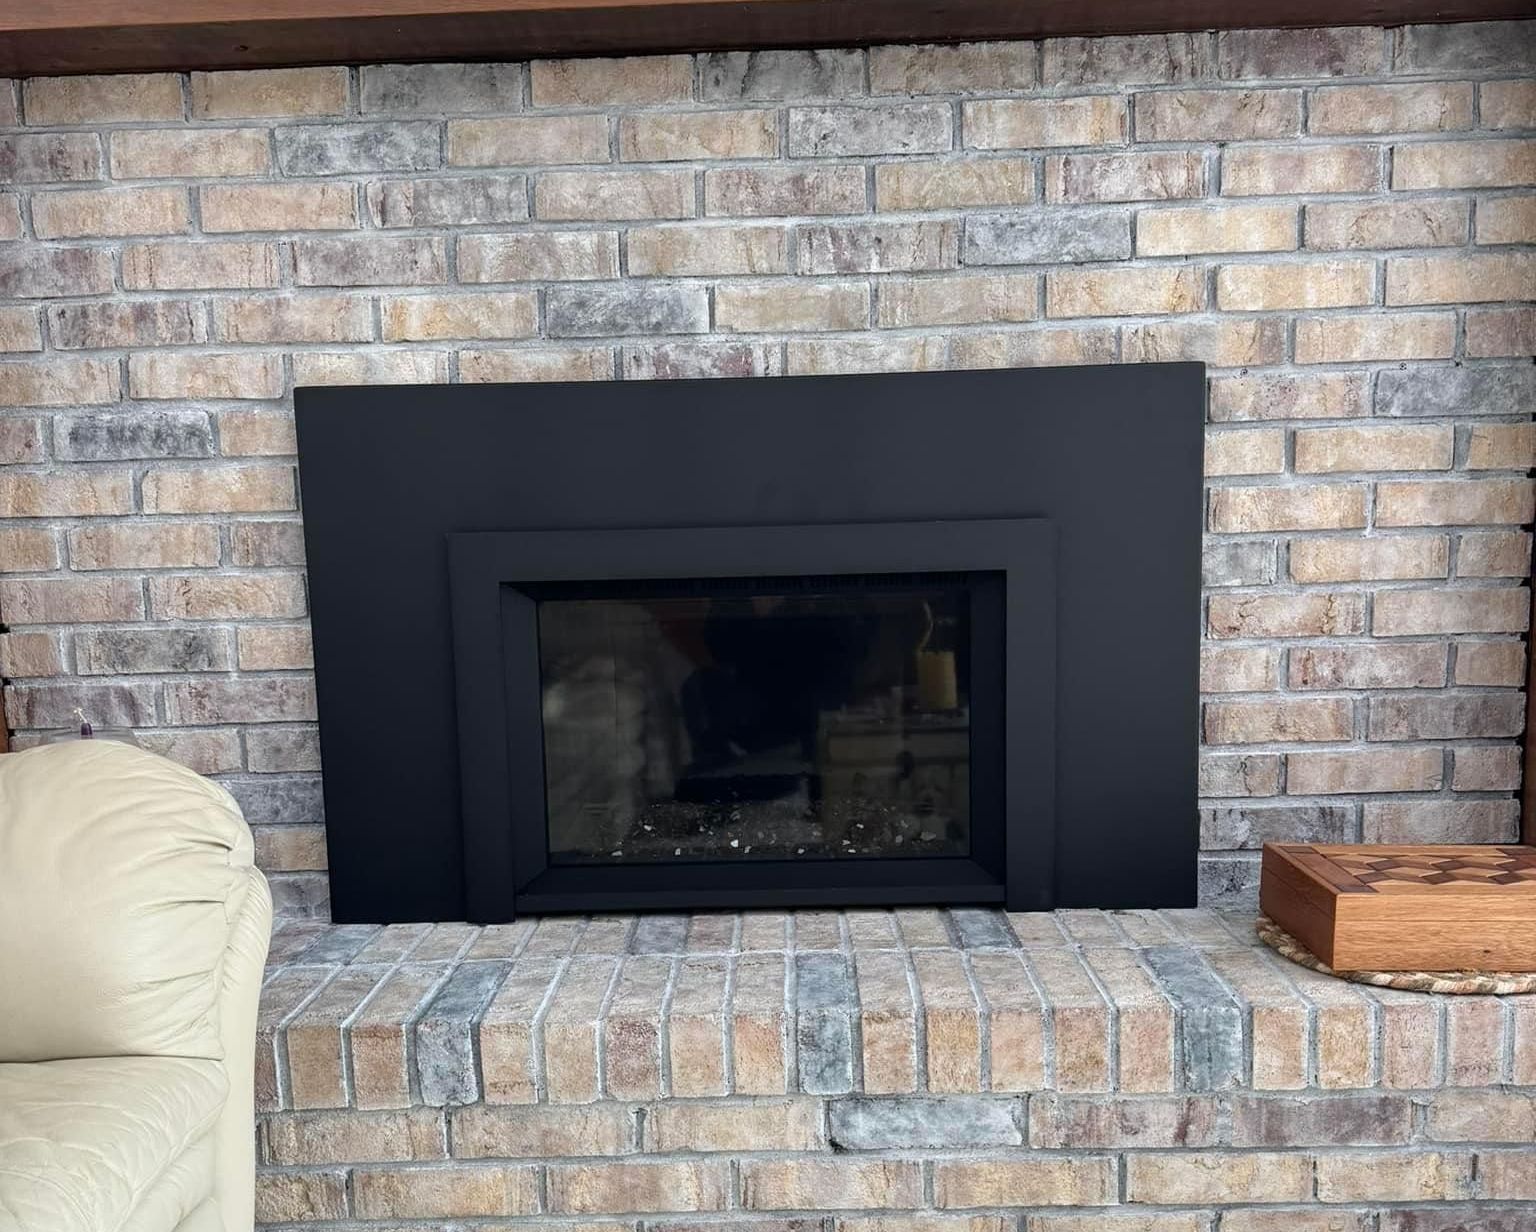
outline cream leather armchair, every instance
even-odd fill
[[[253,865],[252,839],[235,802],[224,789],[158,756],[109,741],[79,741],[0,756],[0,1232],[251,1232],[254,1180],[253,1080],[255,1019],[272,918],[266,881]]]

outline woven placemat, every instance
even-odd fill
[[[1313,954],[1294,937],[1267,917],[1261,915],[1256,922],[1256,931],[1261,941],[1289,960],[1320,973],[1359,983],[1412,991],[1462,995],[1506,995],[1536,993],[1536,972],[1420,971],[1335,971]]]

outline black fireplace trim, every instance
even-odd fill
[[[1049,520],[1037,518],[724,528],[712,527],[450,533],[447,537],[459,740],[466,906],[470,920],[501,923],[523,913],[726,907],[999,903],[1011,910],[1047,910],[1054,902],[1055,535]],[[973,791],[973,831],[982,850],[967,857],[720,863],[584,868],[548,867],[535,600],[518,588],[547,582],[908,573],[993,573],[1002,583],[991,635],[1001,639],[1002,681],[974,680],[973,687],[1000,689],[981,703],[1002,721],[973,728],[973,760],[1001,791]]]
[[[1197,901],[1200,584],[1205,373],[1200,363],[1173,363],[822,376],[496,385],[300,387],[294,395],[322,761],[331,918],[340,923],[465,919],[466,909],[446,534],[471,531],[1049,518],[1057,538],[1056,905],[1063,907],[1190,907]]]

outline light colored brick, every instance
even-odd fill
[[[213,232],[344,230],[358,226],[356,190],[348,184],[272,184],[228,185],[217,184],[201,187],[199,194],[203,230]]]
[[[557,1156],[612,1156],[626,1154],[631,1149],[632,1123],[628,1110],[612,1103],[586,1106],[498,1107],[479,1104],[451,1110],[454,1156],[462,1159]]]
[[[450,166],[507,166],[609,162],[608,124],[600,115],[510,117],[480,120],[450,120],[447,125],[447,161]]]
[[[313,666],[313,652],[310,632],[307,626],[261,625],[238,629],[237,634],[239,668],[246,671],[309,669]]]
[[[532,292],[513,292],[448,295],[415,295],[383,298],[380,302],[382,336],[387,341],[418,341],[453,338],[474,339],[527,337],[537,334],[537,301]]]
[[[190,229],[189,203],[185,188],[158,187],[96,190],[69,190],[35,194],[33,200],[34,229],[39,238],[109,237],[184,233]]]
[[[424,1168],[355,1168],[352,1174],[352,1201],[355,1214],[364,1218],[460,1217],[533,1214],[538,1205],[538,1173],[535,1167],[524,1165],[490,1164]]]
[[[227,457],[291,456],[297,452],[295,429],[292,414],[285,410],[234,408],[220,411],[217,416],[220,454]]]
[[[369,341],[373,333],[372,307],[368,297],[321,294],[298,294],[291,294],[218,299],[213,304],[214,331],[220,341],[241,343]]]
[[[264,872],[286,872],[326,871],[327,863],[323,826],[284,825],[253,827],[253,837],[257,864]]]
[[[1072,317],[1169,314],[1198,311],[1204,306],[1205,288],[1201,270],[1188,266],[1132,269],[1090,269],[1049,272],[1046,277],[1046,314],[1053,318]]]
[[[1025,204],[1034,199],[1034,170],[1027,159],[993,158],[992,159],[937,162],[906,162],[877,164],[875,171],[875,190],[877,209],[887,211]]]
[[[935,94],[1003,91],[1027,89],[1035,84],[1035,45],[1027,42],[990,41],[941,45],[934,44],[874,46],[869,51],[870,90],[874,93]]]
[[[1528,243],[1536,241],[1536,194],[1516,197],[1503,197],[1479,201],[1477,207],[1476,244]]]
[[[1501,140],[1412,143],[1394,146],[1392,188],[1398,190],[1448,188],[1491,188],[1536,185],[1536,140],[1499,139]]]
[[[1468,748],[1458,748],[1455,753],[1452,787],[1457,791],[1512,791],[1520,789],[1522,775],[1522,760],[1520,747],[1511,745]]]
[[[1439,691],[1432,693],[1404,694],[1376,697],[1371,700],[1368,734],[1370,740],[1399,740],[1514,737],[1520,734],[1524,725],[1524,707],[1519,696],[1505,692],[1453,693]]]
[[[958,368],[989,368],[1031,366],[1047,364],[1069,365],[1113,362],[1116,356],[1117,331],[1111,328],[1065,329],[1061,327],[995,333],[969,332],[954,335],[951,340],[951,364]]]
[[[174,177],[235,177],[267,174],[272,170],[268,135],[264,130],[247,128],[201,130],[150,129],[115,132],[110,137],[110,164],[113,177],[119,179]]]
[[[1045,200],[1055,203],[1148,201],[1199,197],[1205,194],[1206,177],[1203,161],[1199,153],[1178,151],[1052,155],[1047,157],[1045,172]]]
[[[1337,315],[1298,318],[1295,327],[1295,360],[1301,364],[1450,358],[1455,352],[1456,320],[1451,313],[1386,313],[1374,310],[1365,314],[1343,317]]]
[[[696,1152],[814,1151],[825,1148],[819,1105],[813,1099],[799,1098],[749,1103],[700,1103],[664,1102],[648,1109],[645,1129],[646,1149],[661,1152]]]
[[[1247,311],[1267,311],[1296,308],[1326,308],[1365,305],[1374,298],[1374,262],[1362,260],[1334,260],[1308,263],[1259,263],[1221,266],[1217,271],[1216,293],[1219,306],[1224,310]]]
[[[1464,82],[1427,82],[1377,85],[1327,86],[1313,91],[1309,100],[1308,131],[1324,135],[1419,133],[1468,129],[1472,121],[1472,85]]]
[[[1317,203],[1306,207],[1305,242],[1309,249],[1330,250],[1432,247],[1464,244],[1468,233],[1468,210],[1465,201],[1425,199],[1399,202],[1363,203]]]
[[[1530,480],[1488,480],[1393,482],[1379,484],[1376,505],[1376,523],[1381,526],[1479,525],[1529,522],[1536,513],[1536,495]]]
[[[677,219],[691,217],[694,211],[694,178],[692,173],[683,171],[623,171],[619,172],[549,172],[539,177],[535,186],[535,212],[538,217],[554,220]]]
[[[460,379],[465,382],[527,382],[613,379],[614,355],[608,347],[587,347],[480,350],[463,350],[459,356]]]
[[[581,1164],[556,1164],[548,1167],[548,1199],[550,1212],[558,1214],[595,1214],[629,1212],[711,1211],[725,1208],[728,1179],[725,1163],[711,1161]]]
[[[1296,595],[1276,594],[1212,595],[1209,601],[1209,630],[1212,637],[1293,637],[1350,634],[1363,632],[1363,605],[1358,596],[1345,593],[1305,593]]]
[[[1275,754],[1232,754],[1210,753],[1200,757],[1198,777],[1198,794],[1203,798],[1236,798],[1269,797],[1279,795],[1282,758]]]
[[[175,522],[171,523],[99,523],[71,529],[68,533],[70,565],[74,570],[189,568],[217,566],[220,562],[219,526],[212,523]]]
[[[742,159],[775,157],[779,152],[777,127],[773,111],[744,110],[691,113],[661,113],[622,117],[619,129],[619,156],[626,161],[680,161],[698,159]]]
[[[341,67],[291,68],[191,73],[191,115],[197,119],[250,118],[337,115],[345,112],[349,88],[347,69]]]
[[[716,287],[714,304],[715,328],[730,332],[798,332],[822,330],[852,330],[864,328],[868,324],[869,288],[864,282],[812,282],[786,279],[752,283],[726,283]]]
[[[1519,301],[1529,296],[1531,286],[1536,283],[1536,253],[1507,252],[1441,257],[1392,257],[1387,261],[1386,302],[1392,304],[1460,303],[1505,300]]]
[[[1347,793],[1438,791],[1444,784],[1444,756],[1441,750],[1430,748],[1403,750],[1360,750],[1326,753],[1291,753],[1286,756],[1286,791],[1294,795],[1341,794]]]
[[[1457,577],[1525,577],[1530,575],[1531,549],[1531,537],[1528,533],[1511,531],[1468,532],[1460,536],[1457,560]]]
[[[1285,138],[1299,135],[1302,125],[1302,95],[1300,90],[1254,89],[1163,91],[1135,95],[1136,140],[1143,142],[1214,141]]]
[[[1393,590],[1380,592],[1374,600],[1371,632],[1377,636],[1398,636],[1449,633],[1521,633],[1529,627],[1530,613],[1529,593],[1523,589],[1498,588],[1469,590]]]
[[[632,276],[679,276],[786,273],[788,269],[788,231],[776,226],[743,227],[732,226],[631,228],[628,237],[628,267]]]
[[[365,349],[333,352],[311,351],[296,352],[292,358],[294,382],[298,385],[428,384],[446,382],[448,378],[447,352]]]
[[[1525,682],[1526,655],[1523,644],[1515,640],[1478,642],[1462,641],[1457,644],[1454,678],[1456,684],[1475,686],[1518,686]]]
[[[1466,355],[1475,358],[1525,356],[1536,352],[1536,308],[1518,307],[1514,308],[1471,308],[1465,312],[1465,339]]]
[[[1198,361],[1217,368],[1234,368],[1283,362],[1285,347],[1284,322],[1272,318],[1228,319],[1196,320],[1179,319],[1127,326],[1122,329],[1121,361],[1128,362]]]
[[[865,174],[861,167],[835,166],[827,167],[765,167],[707,169],[704,176],[704,213],[713,216],[770,216],[863,213],[866,203]]]
[[[1470,1197],[1472,1190],[1472,1156],[1447,1153],[1426,1152],[1408,1154],[1320,1155],[1317,1160],[1317,1198],[1323,1202],[1403,1201],[1444,1201]]]
[[[302,584],[296,576],[287,574],[262,573],[246,575],[193,575],[150,578],[151,607],[158,619],[226,619],[264,617],[276,618],[303,615],[305,608]]]
[[[1279,530],[1324,529],[1345,529],[1365,526],[1365,490],[1359,486],[1342,484],[1290,487],[1226,487],[1214,489],[1210,494],[1209,526],[1212,531],[1238,533]]]
[[[1353,707],[1347,698],[1305,698],[1301,699],[1224,701],[1208,703],[1205,707],[1205,737],[1210,744],[1239,744],[1276,742],[1299,743],[1346,741],[1352,738]]]
[[[346,1177],[343,1170],[326,1172],[262,1172],[256,1176],[255,1217],[260,1222],[285,1222],[293,1220],[330,1219],[344,1218],[346,1214]]]
[[[463,226],[520,222],[529,218],[527,177],[520,174],[493,174],[485,175],[462,175],[446,178],[394,179],[370,182],[363,191],[368,213],[377,226],[388,228]]]
[[[1124,144],[1129,129],[1125,99],[1117,96],[1101,95],[1047,100],[1002,99],[965,103],[962,113],[966,147],[990,149],[1035,149],[1043,147]]]
[[[1240,205],[1220,207],[1176,207],[1142,210],[1137,215],[1136,244],[1138,255],[1173,256],[1204,253],[1292,251],[1297,247],[1297,210],[1291,205]]]
[[[462,281],[474,283],[536,281],[567,281],[575,279],[605,279],[618,277],[618,234],[611,231],[568,231],[466,237],[460,241],[457,252],[458,276]]]
[[[889,279],[880,282],[878,324],[885,327],[903,327],[1029,321],[1037,315],[1038,280],[1034,274],[976,274],[941,278]]]
[[[1167,1203],[1306,1202],[1312,1198],[1311,1163],[1306,1154],[1176,1152],[1127,1155],[1126,1191],[1129,1202]]]
[[[1387,426],[1302,429],[1295,434],[1295,470],[1299,473],[1326,473],[1367,471],[1448,470],[1453,464],[1454,436],[1449,425]]]
[[[1472,425],[1467,442],[1466,468],[1470,470],[1526,470],[1536,467],[1536,424],[1492,424],[1480,423]]]
[[[168,290],[230,288],[267,288],[278,286],[277,246],[263,242],[173,243],[127,244],[122,256],[124,286],[129,289]]]
[[[57,538],[52,530],[42,528],[20,527],[0,527],[0,572],[7,573],[47,572],[58,568],[60,557]]]
[[[41,461],[46,453],[43,438],[43,420],[36,416],[0,416],[0,465],[10,465]]]
[[[852,157],[891,154],[936,153],[949,150],[952,144],[952,109],[932,102],[881,106],[836,106],[791,108],[788,114],[787,151],[790,157]]]
[[[940,1209],[1007,1206],[1057,1206],[1084,1207],[1114,1204],[1115,1182],[1110,1158],[1090,1157],[1033,1160],[941,1161],[934,1165],[934,1201]]]
[[[693,68],[691,57],[683,55],[534,61],[530,65],[532,100],[535,107],[584,107],[614,105],[637,105],[687,101],[692,96]]]
[[[1352,646],[1295,648],[1289,654],[1289,687],[1295,690],[1321,689],[1437,688],[1446,684],[1446,654],[1443,642],[1400,644],[1369,644]]]
[[[284,392],[284,380],[280,361],[276,356],[245,353],[180,354],[168,353],[134,354],[129,357],[129,393],[131,397],[145,399],[220,398],[230,399],[277,398]]]
[[[22,82],[28,125],[45,126],[79,125],[141,121],[180,121],[183,117],[183,101],[179,76],[168,73],[63,77],[35,77]]]
[[[1496,129],[1528,129],[1536,127],[1536,83],[1528,78],[1483,82],[1480,88],[1479,110],[1482,127]]]
[[[55,357],[45,361],[0,363],[0,406],[19,407],[100,404],[115,402],[119,394],[118,364],[110,360],[62,358]]]
[[[33,473],[0,474],[0,518],[37,518],[125,514],[133,511],[132,475],[124,471],[79,470],[72,473],[37,474]]]
[[[1247,429],[1242,430],[1207,431],[1205,441],[1204,471],[1207,476],[1279,473],[1285,469],[1285,432],[1275,429]]]
[[[0,308],[0,351],[11,353],[42,351],[42,338],[40,320],[37,309],[29,307]]]
[[[0,603],[8,621],[19,624],[85,623],[132,621],[143,620],[145,611],[142,588],[139,580],[122,578],[56,578],[36,579],[0,578]]]
[[[911,1161],[872,1161],[811,1159],[787,1160],[749,1160],[741,1162],[742,1205],[749,1210],[805,1210],[890,1208],[911,1209],[921,1203],[921,1166]]]
[[[791,339],[787,345],[788,371],[794,375],[938,370],[946,366],[943,338],[932,337],[900,338],[857,337],[840,339]]]
[[[1237,692],[1262,692],[1274,689],[1278,673],[1279,651],[1273,647],[1231,647],[1206,645],[1201,647],[1200,690],[1206,693]]]
[[[0,634],[0,675],[13,679],[54,677],[64,673],[62,649],[59,638],[51,633],[33,632]]]
[[[1382,186],[1381,152],[1377,147],[1364,145],[1316,145],[1284,147],[1264,146],[1226,148],[1222,153],[1221,190],[1223,196],[1237,196],[1374,192]]]
[[[1296,581],[1306,583],[1446,577],[1448,573],[1449,548],[1444,536],[1393,536],[1378,538],[1313,538],[1292,540],[1289,547],[1291,577]]]
[[[287,466],[247,466],[197,470],[152,469],[144,478],[142,492],[145,513],[260,512],[295,508],[293,468]]]

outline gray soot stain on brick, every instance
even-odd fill
[[[508,970],[508,964],[497,962],[468,962],[457,967],[416,1024],[414,1032],[422,1103],[433,1107],[474,1103],[481,1097],[473,1047],[476,1024]]]
[[[1381,371],[1377,379],[1374,412],[1379,416],[1416,417],[1442,417],[1448,415],[1502,416],[1528,415],[1536,400],[1536,365],[1528,364],[1485,367],[1447,367]]]
[[[223,781],[222,785],[228,789],[240,805],[246,819],[250,824],[301,824],[322,822],[324,815],[321,781],[318,776],[270,776]]]
[[[637,955],[661,954],[665,955],[678,954],[685,952],[690,917],[678,915],[644,915],[638,920],[628,948],[630,953]]]
[[[946,1095],[941,1097],[862,1097],[829,1102],[829,1140],[834,1150],[853,1151],[924,1149],[977,1149],[1024,1145],[1023,1100],[977,1096]]]
[[[85,414],[58,420],[55,434],[55,449],[61,459],[73,461],[105,461],[177,457],[200,458],[213,456],[215,449],[211,424],[206,412],[166,410],[142,413]]]
[[[797,999],[796,1033],[800,1090],[813,1094],[844,1094],[854,1089],[854,1051],[853,1018],[857,1011],[857,1001],[846,959],[837,953],[810,953],[795,955]]]
[[[863,53],[855,49],[831,50],[772,50],[752,52],[714,52],[699,56],[701,95],[705,101],[773,101],[797,98],[846,96],[863,93]]]
[[[1004,915],[994,910],[970,908],[955,908],[948,913],[962,948],[1017,948],[1019,943]]]
[[[1242,1006],[1196,951],[1173,945],[1150,947],[1143,953],[1163,987],[1181,1011],[1184,1074],[1187,1086],[1193,1090],[1216,1090],[1240,1085],[1243,1081]]]
[[[1132,245],[1129,213],[1123,210],[1071,211],[1032,210],[1021,214],[973,216],[967,219],[963,259],[966,264],[1044,264],[1125,259],[1131,257]]]
[[[380,171],[431,170],[441,165],[439,126],[432,122],[392,121],[372,124],[316,125],[278,129],[275,137],[279,167],[285,175],[311,176]]]

